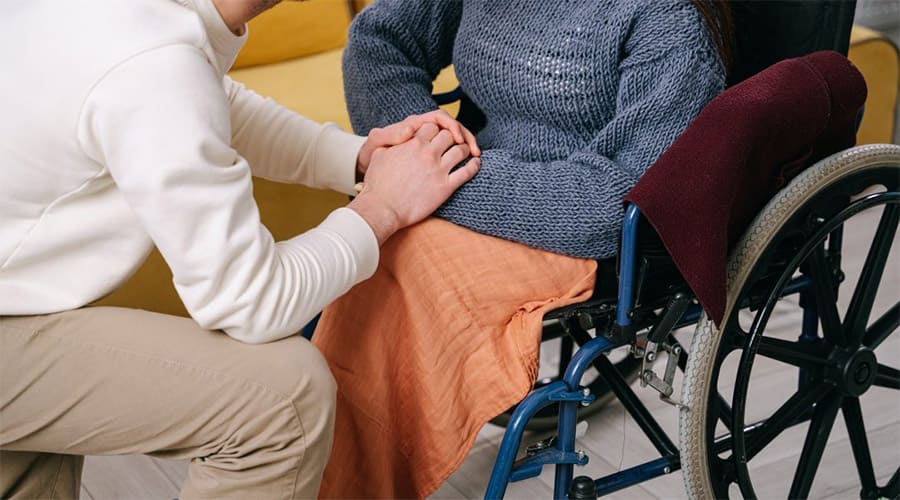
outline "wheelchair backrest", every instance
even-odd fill
[[[732,86],[764,70],[777,62],[823,50],[836,51],[846,56],[854,17],[856,0],[728,0],[734,28],[735,46],[727,85]],[[643,221],[638,227],[636,255],[639,268],[633,288],[639,291],[635,295],[635,304],[655,304],[658,298],[683,285],[683,279],[669,256],[665,247],[651,225]],[[654,286],[642,286],[645,281]]]
[[[779,61],[808,54],[820,50],[831,50],[847,55],[850,34],[857,0],[729,0],[735,32],[735,53],[733,66],[728,79],[729,86],[737,83]]]

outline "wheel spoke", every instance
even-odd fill
[[[864,491],[874,491],[877,487],[869,446],[867,440],[862,413],[858,398],[847,397],[842,404],[842,412],[850,440],[855,461],[860,480]]]
[[[885,486],[879,490],[880,496],[888,498],[897,498],[900,494],[900,468],[898,468]]]
[[[823,335],[832,344],[843,346],[847,345],[837,308],[835,292],[833,286],[833,279],[830,273],[830,267],[825,258],[823,247],[819,244],[809,257],[808,269],[813,282],[812,286],[815,297],[816,307],[822,326]]]
[[[730,330],[735,334],[723,336],[719,351],[717,354],[717,367],[721,365],[727,355],[737,349],[742,344],[739,338],[746,335],[738,326]],[[716,388],[715,401],[718,419],[724,424],[730,434],[733,430],[732,409],[729,403]],[[679,366],[685,371],[687,360],[686,351],[682,349],[679,359]]]
[[[866,259],[847,311],[844,333],[850,343],[861,341],[863,333],[868,321],[877,291],[879,286],[900,218],[900,208],[896,205],[886,205]]]
[[[877,370],[877,374],[873,382],[873,385],[900,390],[900,370],[880,364],[879,363]]]
[[[726,492],[731,484],[739,484],[734,465],[731,461],[714,456],[710,456],[710,463],[719,482],[724,483]],[[722,496],[727,498],[727,494]]]
[[[900,324],[900,302],[898,302],[886,312],[867,329],[864,337],[863,344],[873,350],[879,346]]]
[[[574,342],[571,336],[567,335],[563,335],[560,339],[560,359],[558,363],[558,367],[557,380],[562,380],[571,358],[574,346]]]
[[[801,368],[811,370],[821,369],[826,362],[826,353],[816,345],[809,343],[800,343],[787,341],[780,339],[768,337],[763,337],[760,341],[757,354],[791,365]]]
[[[732,433],[729,433],[715,437],[714,448],[716,454],[731,450],[734,442]],[[745,439],[751,440],[758,436],[760,432],[764,430],[763,427],[766,421],[764,419],[763,421],[759,421],[744,427],[744,431]],[[788,423],[787,429],[804,421],[801,417]],[[728,460],[733,459],[733,454],[729,456]]]
[[[794,394],[770,417],[751,435],[747,436],[746,449],[746,460],[749,461],[783,431],[796,423],[799,418],[817,402],[830,391],[831,387],[826,384],[818,384],[811,387],[805,387],[803,391]]]
[[[729,433],[733,431],[732,409],[725,399],[720,395],[722,394],[717,394],[718,401],[718,417],[726,428],[728,429]]]
[[[842,397],[836,393],[829,397],[825,398],[817,404],[813,415],[790,491],[788,495],[789,498],[807,498],[824,451],[826,443],[842,401]]]

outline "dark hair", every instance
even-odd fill
[[[702,15],[712,35],[726,69],[730,70],[733,64],[734,44],[735,46],[733,21],[731,11],[726,0],[691,0],[691,2]]]

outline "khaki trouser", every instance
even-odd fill
[[[78,496],[83,455],[146,454],[161,458],[192,460],[179,498],[314,498],[331,448],[335,391],[334,381],[320,353],[299,335],[265,345],[244,345],[222,334],[201,329],[192,320],[131,309],[95,307],[44,316],[0,318],[0,498],[73,498]]]

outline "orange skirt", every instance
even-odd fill
[[[474,232],[439,219],[429,219],[395,235],[383,246],[380,264],[373,277],[361,283],[325,310],[312,340],[328,361],[338,385],[334,446],[319,495],[324,498],[422,498],[433,492],[464,460],[483,424],[519,401],[528,393],[537,375],[542,318],[547,311],[589,298],[595,282],[596,262],[562,256]]]

